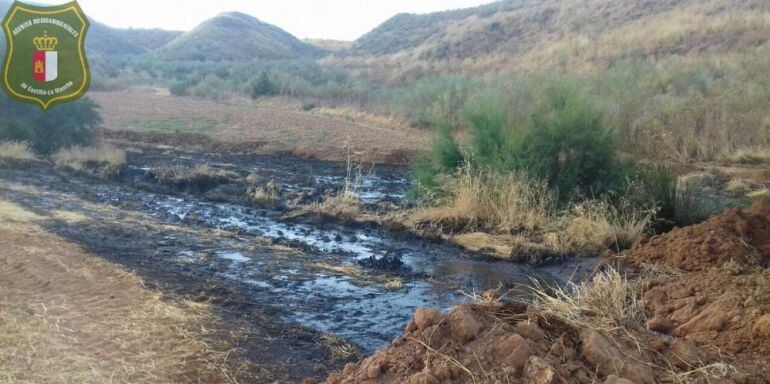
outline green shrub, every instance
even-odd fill
[[[250,86],[250,95],[252,99],[256,99],[262,96],[267,96],[274,95],[278,92],[278,88],[274,82],[270,78],[269,74],[265,71],[261,71],[257,77],[253,80]]]
[[[417,194],[419,195],[431,189],[435,188],[438,184],[436,178],[438,174],[446,174],[453,173],[464,161],[464,157],[457,142],[446,123],[437,123],[438,133],[431,143],[430,149],[416,164],[413,171],[413,175],[417,184]]]
[[[46,112],[34,105],[13,100],[3,93],[0,97],[0,141],[24,141],[30,143],[35,151],[42,154],[49,154],[63,147],[68,147],[76,145],[91,145],[94,140],[93,131],[101,122],[101,118],[97,111],[98,105],[89,99],[83,99],[73,102],[54,106]]]
[[[184,96],[188,94],[188,92],[189,84],[185,81],[176,81],[169,87],[169,91],[172,95],[177,96]]]
[[[641,204],[651,204],[656,213],[656,219],[670,222],[668,226],[688,226],[703,221],[709,217],[710,212],[703,202],[701,190],[695,184],[680,181],[679,172],[675,167],[667,165],[657,164],[641,169],[641,177],[643,192]]]
[[[557,86],[547,91],[545,101],[536,107],[531,116],[531,125],[525,129],[512,131],[506,141],[511,152],[505,152],[505,160],[511,168],[526,170],[531,176],[544,179],[563,196],[570,196],[576,189],[593,194],[600,194],[618,186],[622,183],[627,167],[617,156],[615,129],[608,125],[602,112],[595,106],[589,102],[589,98],[569,87]]]

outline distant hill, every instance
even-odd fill
[[[147,51],[154,51],[166,45],[184,33],[181,31],[170,31],[157,28],[151,29],[145,29],[130,28],[126,29],[118,29],[119,33],[127,40],[133,44]]]
[[[191,31],[182,34],[158,51],[158,56],[163,59],[174,60],[218,61],[223,60],[242,61],[256,58],[267,59],[292,59],[322,56],[324,50],[305,43],[278,27],[265,23],[251,16],[236,12],[221,14],[202,23]]]
[[[351,41],[347,41],[327,39],[304,39],[303,42],[314,46],[330,52],[339,52],[344,51],[351,48],[353,43]]]
[[[351,48],[338,56],[357,57],[392,57],[401,60],[413,60],[482,59],[488,56],[509,59],[515,64],[539,66],[545,62],[598,60],[611,61],[628,57],[656,58],[672,54],[700,53],[705,51],[720,52],[761,45],[769,39],[767,19],[770,15],[770,1],[764,0],[506,0],[472,8],[425,14],[398,14],[354,42]]]
[[[106,56],[134,55],[147,53],[147,50],[136,44],[125,36],[120,29],[112,28],[104,24],[91,20],[91,26],[86,35],[86,47],[88,54],[98,54]]]

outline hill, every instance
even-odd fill
[[[166,45],[184,33],[180,31],[170,31],[157,28],[151,29],[129,28],[127,29],[118,29],[119,33],[127,40],[133,44],[147,51],[154,51]]]
[[[767,21],[770,3],[765,0],[646,0],[631,1],[599,0],[587,2],[583,0],[506,0],[473,8],[425,14],[399,14],[355,41],[351,49],[341,55],[350,57],[393,56],[402,59],[438,60],[495,57],[514,59],[514,64],[534,68],[579,56],[581,61],[602,61],[606,64],[618,59],[633,57],[658,57],[674,54],[717,52],[760,46],[770,37]]]
[[[202,23],[191,31],[182,34],[158,51],[158,56],[163,59],[175,60],[216,61],[226,60],[239,61],[255,59],[293,59],[309,57],[318,57],[325,52],[321,49],[305,43],[285,31],[275,26],[263,22],[251,16],[236,12],[221,14]]]
[[[341,52],[351,48],[352,46],[352,42],[348,41],[328,39],[303,39],[303,42],[309,44],[326,51],[331,52]]]

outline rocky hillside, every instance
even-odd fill
[[[304,43],[285,31],[275,26],[263,22],[251,16],[236,12],[221,14],[202,23],[194,29],[181,35],[159,50],[158,54],[160,58],[171,60],[185,60],[208,61],[266,59],[291,59],[320,56],[324,51],[319,48]]]

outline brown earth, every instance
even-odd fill
[[[643,305],[650,312],[649,329],[693,342],[712,354],[721,354],[726,361],[745,366],[750,370],[753,365],[764,378],[770,378],[770,368],[767,363],[770,352],[770,245],[770,200],[759,200],[748,210],[730,209],[702,224],[676,230],[643,242],[621,256],[632,268],[650,264],[676,269],[682,272],[672,281],[652,282],[652,287],[643,295]]]
[[[391,346],[356,364],[348,364],[342,371],[329,375],[327,383],[637,383],[680,382],[770,383],[770,370],[767,361],[770,351],[770,252],[770,201],[758,201],[750,210],[730,209],[706,222],[643,241],[618,257],[628,264],[628,272],[643,288],[638,294],[647,324],[635,324],[631,318],[625,334],[587,327],[577,328],[533,305],[517,302],[502,303],[489,297],[476,304],[458,306],[446,314],[427,308],[418,309],[403,336],[395,340]]]
[[[416,152],[426,147],[432,132],[387,123],[351,114],[338,116],[330,112],[316,111],[303,111],[298,103],[262,101],[254,101],[236,98],[222,101],[173,96],[156,92],[132,90],[125,92],[90,92],[89,97],[100,104],[105,128],[109,131],[129,131],[187,135],[193,144],[201,142],[200,136],[214,138],[217,142],[234,144],[239,149],[249,149],[254,153],[270,154],[286,153],[323,160],[345,161],[349,154],[356,161],[399,164],[404,164],[413,159]]]
[[[729,263],[754,266],[770,258],[770,204],[760,201],[746,211],[739,209],[729,209],[720,215],[713,217],[704,223],[674,230],[662,236],[641,239],[630,252],[625,253],[620,258],[636,268],[649,264],[668,267],[687,272],[704,271]]]

